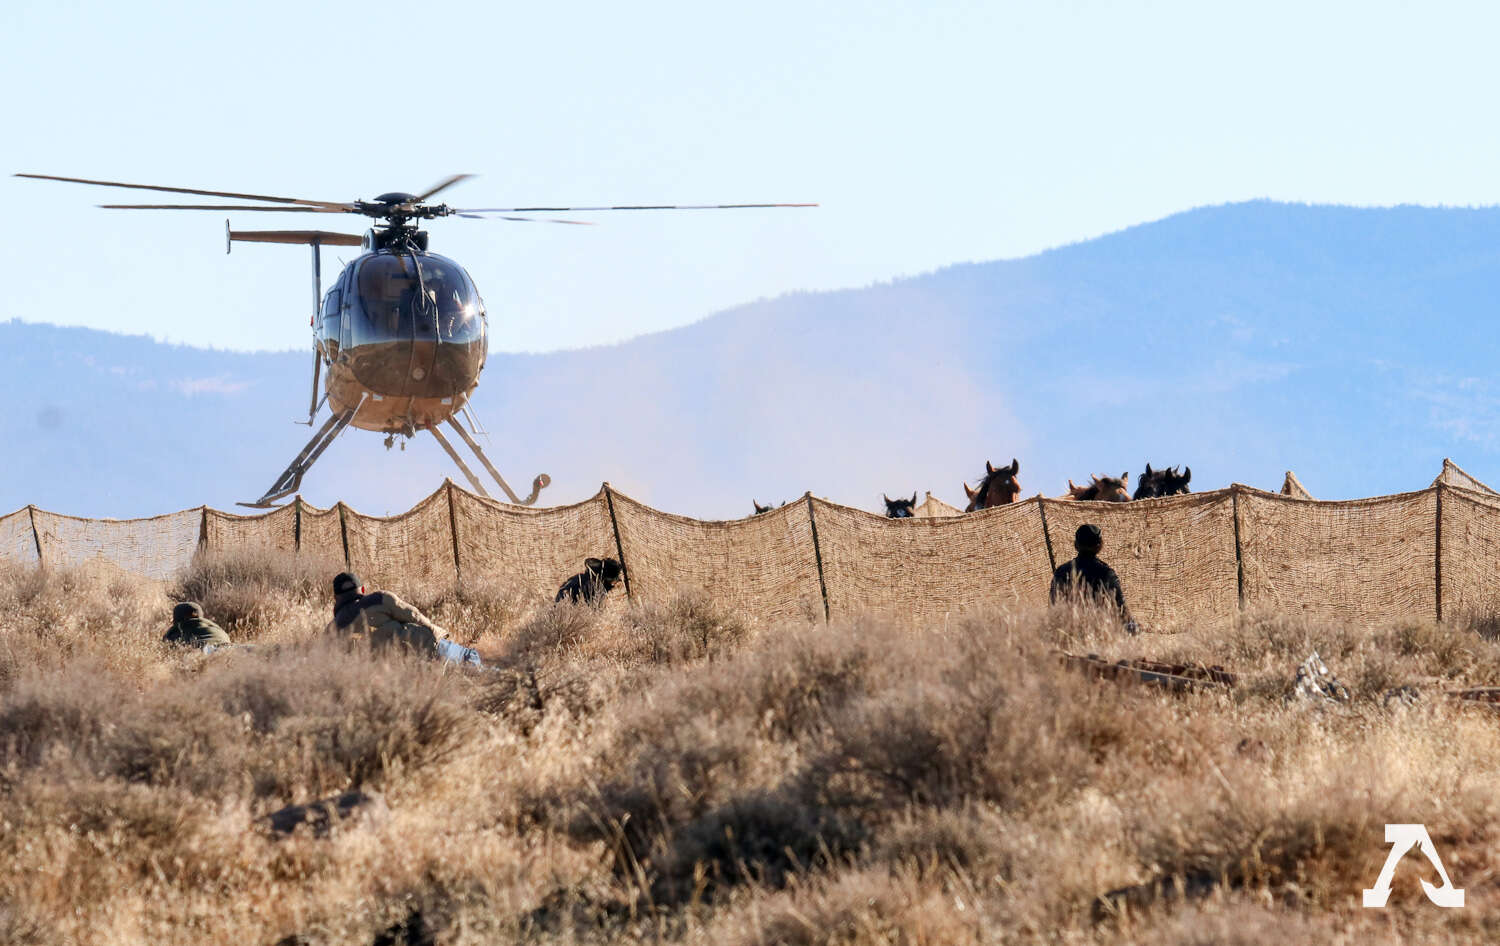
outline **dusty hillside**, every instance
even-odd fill
[[[699,598],[656,609],[555,609],[524,616],[499,588],[419,601],[458,631],[474,632],[497,671],[467,674],[405,659],[378,660],[312,642],[324,622],[323,567],[223,560],[200,568],[184,586],[255,649],[208,656],[169,652],[159,642],[170,591],[100,574],[11,572],[0,576],[0,942],[24,943],[431,943],[660,941],[691,943],[1203,942],[1493,942],[1496,937],[1500,740],[1493,715],[1433,696],[1443,688],[1500,681],[1500,651],[1484,627],[1405,624],[1370,630],[1312,625],[1272,614],[1244,621],[1227,640],[1118,636],[1095,615],[1064,611],[987,615],[942,629],[875,623],[762,627],[734,620]],[[1181,695],[1084,678],[1056,662],[1055,650],[1225,663],[1243,676],[1232,692]],[[1389,910],[1359,907],[1385,858],[1384,823],[1425,822],[1468,907],[1442,911],[1423,898],[1416,879],[1433,875],[1416,857],[1403,862]],[[1353,693],[1349,705],[1320,708],[1286,700],[1294,665],[1315,647]],[[267,820],[274,811],[351,791],[370,796],[349,818],[278,835]],[[1406,682],[1425,682],[1427,697],[1412,706],[1387,706],[1381,695]]]

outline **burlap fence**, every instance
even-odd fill
[[[830,614],[838,615],[866,612],[931,621],[984,607],[1046,604],[1051,571],[1039,500],[1032,500],[958,517],[890,519],[823,500],[812,501]]]
[[[1165,631],[1224,628],[1245,608],[1270,608],[1334,620],[1373,623],[1404,617],[1500,616],[1500,496],[1449,463],[1433,487],[1421,492],[1344,502],[1298,499],[1243,487],[1125,504],[1087,503],[1039,498],[974,514],[893,520],[810,496],[762,515],[735,521],[701,521],[660,512],[604,487],[594,497],[572,506],[534,509],[496,503],[448,483],[405,514],[384,518],[364,516],[342,505],[322,511],[301,502],[255,517],[202,508],[141,520],[86,520],[28,507],[0,518],[0,561],[59,568],[101,561],[131,573],[165,581],[180,573],[200,550],[260,548],[354,568],[368,583],[416,593],[418,587],[499,583],[529,602],[546,602],[587,557],[618,557],[625,564],[626,594],[611,598],[660,603],[683,590],[702,589],[727,608],[761,619],[803,619],[871,612],[930,623],[986,607],[1043,605],[1051,568],[1072,556],[1072,532],[1085,521],[1105,530],[1105,558],[1120,575],[1132,610],[1144,627]]]
[[[1437,608],[1437,496],[1448,487],[1370,499],[1336,502],[1300,500],[1237,486],[1240,555],[1243,576],[1242,601],[1246,608],[1267,608],[1332,619],[1374,623],[1394,617],[1435,617]]]
[[[1238,582],[1233,491],[1221,491],[1123,503],[1042,500],[1057,562],[1074,557],[1073,539],[1078,526],[1093,522],[1102,529],[1105,545],[1101,555],[1118,573],[1133,617],[1144,627],[1171,633],[1196,628],[1221,629],[1230,625],[1238,609]]]
[[[37,509],[31,511],[36,547],[40,549],[40,564],[44,567],[73,567],[100,563],[155,580],[169,579],[187,567],[201,543],[206,511],[202,507],[150,518],[128,520],[86,519],[61,515]]]

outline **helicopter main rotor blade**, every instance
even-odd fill
[[[741,204],[696,205],[629,205],[578,207],[546,206],[505,208],[461,208],[454,212],[462,214],[493,213],[499,214],[543,212],[586,212],[609,211],[672,210],[740,209],[787,208],[818,207],[818,203],[745,203]]]
[[[318,206],[279,206],[210,204],[198,205],[174,204],[109,204],[96,206],[103,209],[151,209],[237,211],[339,213],[347,212],[339,208]]]
[[[547,218],[538,218],[518,216],[459,212],[454,215],[469,219],[494,220],[502,220],[518,222],[539,222],[572,225],[596,225],[589,221],[581,221]]]
[[[290,204],[298,204],[329,208],[350,212],[358,212],[353,204],[339,202],[332,202],[273,196],[166,186],[148,185],[26,173],[16,173],[16,177],[145,190],[206,196],[212,196]]]
[[[455,174],[443,180],[425,192],[416,196],[411,203],[422,203],[440,192],[457,183],[475,176],[471,174]]]

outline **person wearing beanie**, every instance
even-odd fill
[[[1050,600],[1055,604],[1062,598],[1084,598],[1113,607],[1118,613],[1128,633],[1135,634],[1138,628],[1127,607],[1119,579],[1115,571],[1097,557],[1103,548],[1102,530],[1095,524],[1083,524],[1076,530],[1074,542],[1077,556],[1057,568],[1053,574],[1050,590]]]
[[[353,640],[367,640],[372,648],[381,649],[396,644],[427,656],[476,665],[480,663],[477,652],[447,640],[448,632],[393,593],[380,591],[367,594],[358,576],[350,572],[341,572],[333,580],[333,618],[327,629],[332,633]]]
[[[173,611],[173,623],[162,639],[169,644],[191,646],[201,650],[228,645],[232,642],[226,632],[216,624],[204,617],[204,612],[198,603],[189,601],[177,604]]]

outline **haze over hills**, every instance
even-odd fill
[[[537,355],[492,354],[473,404],[491,434],[490,455],[518,489],[543,470],[555,480],[544,501],[553,504],[583,499],[605,481],[662,509],[703,517],[739,517],[757,500],[778,502],[806,491],[874,510],[881,495],[926,490],[957,504],[988,460],[1020,459],[1023,491],[1056,495],[1091,472],[1138,473],[1144,464],[1191,464],[1197,490],[1239,481],[1274,489],[1290,467],[1319,498],[1341,498],[1424,487],[1449,455],[1482,478],[1500,479],[1500,387],[1494,378],[1493,288],[1500,284],[1500,209],[1346,208],[1255,202],[1200,209],[1024,259],[957,265],[924,276],[848,291],[794,294],[741,306],[686,327],[611,346]],[[0,324],[0,385],[15,434],[0,473],[0,508],[36,505],[78,515],[128,517],[257,497],[306,441],[309,431],[290,422],[306,409],[310,353],[236,353],[163,345],[144,338],[10,320]],[[388,452],[377,435],[350,430],[332,447],[304,482],[304,498],[323,506],[342,498],[365,513],[400,512],[455,472],[429,437]],[[504,344],[506,312],[489,313],[495,344]]]

